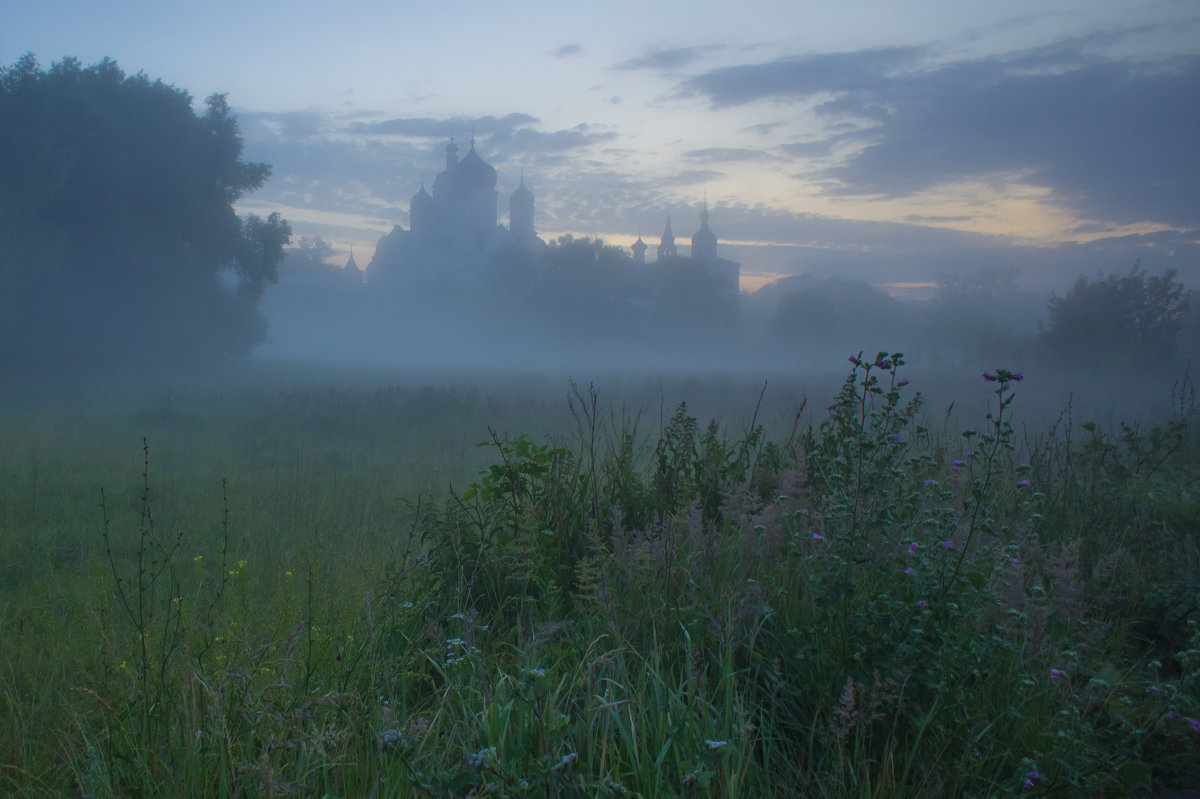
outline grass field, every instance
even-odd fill
[[[405,374],[263,365],[214,381],[64,381],[6,385],[0,399],[0,794],[22,796],[947,796],[1134,795],[1200,783],[1200,467],[1190,384],[1172,376],[1138,394],[1008,373],[927,375],[885,355],[821,376],[725,376],[597,376],[592,386],[561,375]]]

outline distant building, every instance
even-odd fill
[[[365,271],[366,280],[376,285],[401,285],[428,281],[442,276],[469,277],[483,275],[497,252],[507,249],[527,252],[535,263],[547,244],[537,236],[534,221],[535,200],[522,175],[519,184],[509,197],[509,226],[498,225],[497,171],[477,154],[473,138],[467,154],[459,159],[459,147],[452,138],[445,151],[445,169],[437,174],[430,191],[423,180],[410,202],[408,231],[398,225],[378,241],[374,257]],[[691,259],[729,280],[736,291],[740,276],[740,264],[717,256],[718,239],[709,227],[709,213],[706,199],[700,212],[700,228],[691,239]],[[680,257],[668,212],[666,225],[656,252],[658,262]],[[634,262],[644,264],[648,245],[639,237],[632,247]]]
[[[497,171],[477,154],[473,139],[466,155],[459,159],[459,148],[452,138],[446,149],[445,169],[436,176],[430,193],[423,182],[410,203],[410,225],[407,231],[398,225],[378,242],[375,255],[367,269],[368,280],[372,283],[385,284],[428,280],[443,274],[477,274],[486,268],[491,254],[505,247],[517,247],[537,254],[545,245],[534,229],[534,195],[525,185],[523,175],[519,187],[511,194],[509,228],[497,224]]]

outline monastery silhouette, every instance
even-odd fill
[[[493,261],[494,255],[509,247],[527,251],[536,263],[546,245],[534,228],[534,195],[524,184],[524,175],[509,198],[509,227],[498,224],[497,171],[477,154],[473,137],[468,152],[460,159],[458,146],[452,138],[445,151],[445,169],[437,174],[430,192],[423,183],[410,202],[410,226],[408,231],[397,225],[379,240],[374,256],[364,273],[368,283],[386,285],[411,285],[449,274],[472,276],[481,274]],[[740,264],[717,256],[718,239],[709,227],[709,214],[706,200],[700,214],[701,227],[691,239],[690,260],[731,282],[735,292],[740,282]],[[666,225],[657,252],[658,262],[680,259],[668,212]],[[640,236],[631,247],[634,263],[645,264],[647,246]]]

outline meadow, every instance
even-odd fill
[[[1200,466],[1195,395],[1187,376],[1169,376],[1135,397],[1106,378],[1072,395],[1065,381],[998,369],[932,374],[909,368],[899,354],[869,353],[825,375],[604,377],[424,374],[255,367],[212,384],[192,380],[12,382],[0,390],[0,794],[18,796],[540,796],[1151,796],[1200,785]]]

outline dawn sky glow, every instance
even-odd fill
[[[475,138],[480,155],[498,169],[501,220],[522,173],[536,197],[536,224],[544,239],[567,232],[627,245],[640,233],[653,246],[670,211],[676,236],[690,238],[705,195],[726,256],[742,261],[747,289],[778,273],[837,273],[877,283],[923,282],[956,270],[1015,265],[1030,288],[1059,289],[1081,273],[1126,271],[1136,257],[1152,272],[1174,267],[1191,286],[1200,288],[1200,10],[1191,2],[1086,1],[797,3],[611,2],[598,7],[544,2],[432,4],[287,2],[180,4],[126,0],[103,3],[46,1],[7,8],[0,32],[0,62],[7,65],[31,51],[45,67],[69,54],[87,65],[112,56],[129,74],[141,71],[191,92],[199,110],[206,95],[223,92],[239,116],[248,158],[274,164],[273,178],[241,206],[258,214],[280,209],[298,236],[321,236],[365,265],[380,234],[408,222],[409,197],[441,169],[446,141]]]

